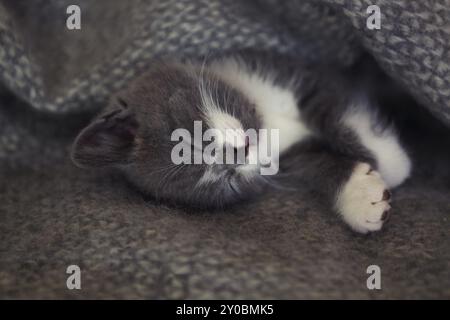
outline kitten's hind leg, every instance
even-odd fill
[[[317,140],[312,140],[295,145],[281,160],[281,170],[289,174],[292,183],[315,190],[324,195],[346,223],[355,231],[362,233],[380,230],[387,219],[389,214],[391,195],[385,183],[378,172],[374,170],[370,159],[355,160],[354,158],[339,154],[332,150],[325,144]]]
[[[370,111],[368,106],[361,103],[352,107],[343,118],[343,123],[352,130],[357,137],[359,141],[370,153],[376,161],[378,170],[386,183],[390,188],[394,188],[400,185],[410,176],[412,168],[412,163],[410,158],[399,140],[398,134],[392,125],[383,125],[381,120],[374,113]]]

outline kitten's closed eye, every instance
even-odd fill
[[[117,97],[117,100],[120,106],[124,108],[127,108],[128,107],[128,103],[121,97]]]

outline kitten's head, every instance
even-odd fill
[[[225,150],[223,156],[233,152],[248,159],[255,156],[256,146],[252,145],[243,133],[248,129],[260,129],[260,121],[254,106],[241,94],[220,80],[206,69],[192,66],[176,64],[166,64],[157,66],[133,83],[130,87],[114,97],[102,113],[78,135],[72,150],[72,159],[79,167],[112,167],[121,170],[131,182],[144,193],[160,199],[178,204],[207,208],[223,207],[248,197],[260,191],[264,184],[265,179],[260,175],[259,164],[221,164],[214,161],[215,153],[211,152],[213,163],[205,163],[202,153],[207,145],[214,146],[215,150]],[[202,134],[211,128],[227,133],[218,138],[210,138],[214,142],[204,141]],[[180,156],[186,156],[187,149],[191,150],[191,159],[200,154],[200,163],[179,164]],[[195,130],[194,121],[201,121],[201,129],[198,122]]]

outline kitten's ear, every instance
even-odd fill
[[[80,132],[73,145],[71,154],[72,160],[77,166],[84,167],[100,167],[126,163],[129,159],[134,146],[138,125],[134,115],[127,110],[119,109],[100,117]]]

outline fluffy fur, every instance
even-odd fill
[[[361,233],[379,230],[388,216],[390,195],[386,188],[398,186],[410,175],[411,163],[397,136],[394,124],[390,122],[372,100],[370,91],[350,74],[328,68],[305,66],[295,59],[264,54],[242,53],[215,58],[205,63],[183,63],[173,62],[157,64],[143,76],[114,98],[111,103],[78,137],[74,145],[72,156],[75,163],[84,167],[110,166],[120,170],[142,191],[164,201],[200,208],[221,208],[259,194],[278,178],[260,176],[258,169],[262,163],[237,165],[221,164],[173,165],[170,156],[174,143],[169,138],[174,129],[183,128],[193,132],[193,121],[200,120],[210,128],[221,130],[235,129],[236,135],[216,142],[223,148],[230,143],[235,150],[245,147],[245,137],[238,133],[250,129],[280,129],[279,151],[283,154],[296,153],[297,179],[323,193],[350,227]],[[255,157],[256,146],[248,146],[248,158]],[[204,145],[204,141],[192,141],[192,147]],[[281,159],[280,167],[293,167]],[[257,143],[267,143],[262,138]],[[269,162],[279,162],[274,158]]]

